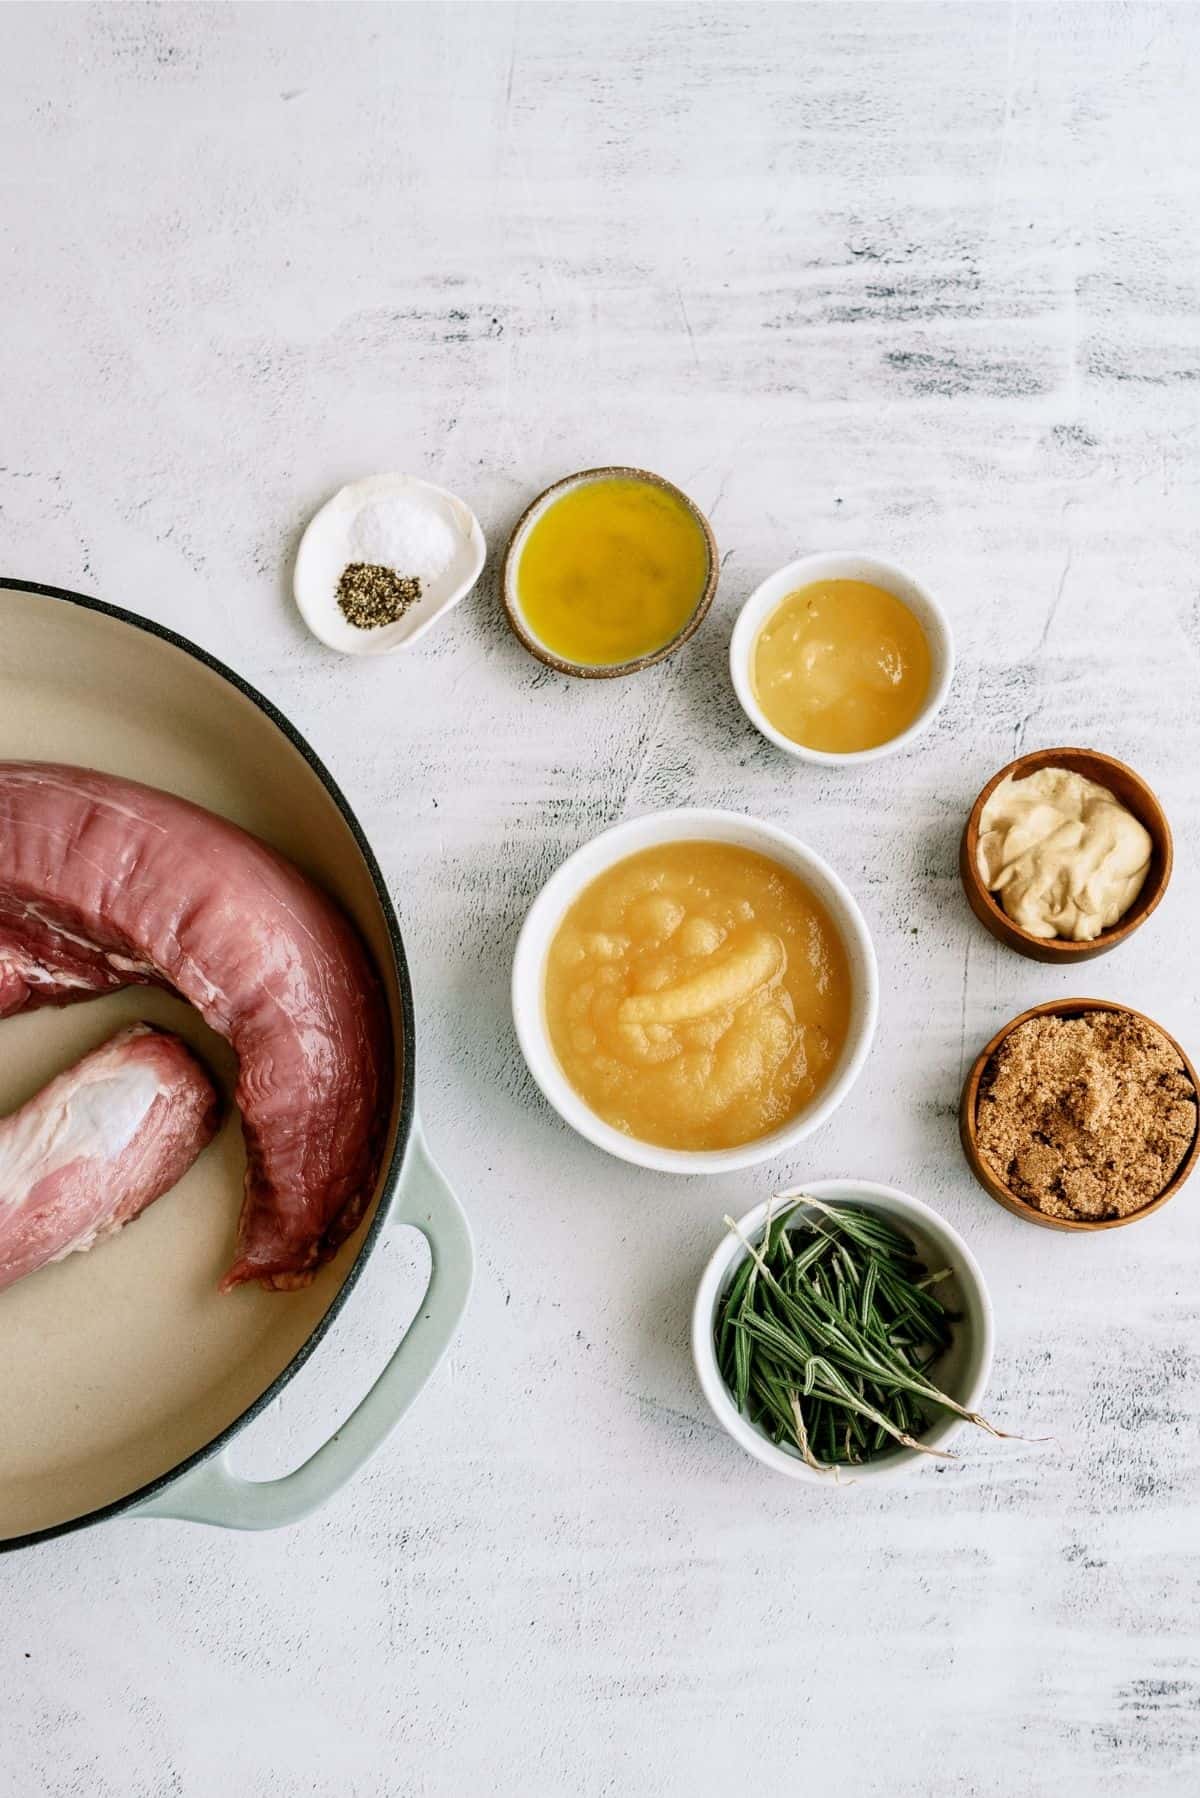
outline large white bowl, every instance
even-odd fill
[[[662,1172],[715,1174],[749,1166],[787,1151],[822,1124],[843,1100],[863,1065],[876,1027],[878,995],[876,960],[865,921],[850,891],[823,860],[792,835],[772,825],[730,811],[682,807],[626,821],[601,834],[572,855],[547,882],[528,913],[517,943],[512,978],[513,1015],[521,1048],[535,1082],[563,1119],[591,1142],[626,1161]],[[549,946],[567,910],[585,887],[610,866],[644,849],[680,840],[728,842],[765,855],[800,877],[825,906],[844,943],[850,967],[852,998],[849,1027],[839,1062],[815,1101],[780,1129],[736,1147],[707,1151],[687,1151],[658,1146],[627,1135],[602,1120],[577,1093],[564,1074],[550,1042],[544,1011],[544,972]]]
[[[859,552],[828,552],[795,560],[764,580],[745,603],[736,622],[730,645],[730,670],[735,691],[746,715],[766,738],[796,759],[827,766],[852,766],[877,760],[907,746],[927,727],[944,702],[954,671],[953,641],[946,616],[927,588],[899,566],[877,557]],[[826,752],[797,743],[770,724],[755,695],[752,670],[755,645],[762,627],[788,595],[802,588],[828,579],[868,582],[887,591],[907,606],[921,625],[929,646],[931,667],[929,691],[919,714],[907,729],[875,747],[853,752]]]
[[[989,1377],[993,1350],[992,1306],[978,1263],[962,1238],[930,1207],[896,1189],[863,1181],[839,1180],[814,1183],[803,1189],[814,1198],[877,1213],[912,1239],[931,1272],[950,1267],[954,1275],[937,1289],[945,1304],[961,1315],[950,1350],[930,1371],[934,1383],[969,1410],[978,1410]],[[709,1262],[699,1284],[693,1309],[692,1351],[699,1382],[714,1416],[731,1437],[752,1456],[783,1475],[812,1484],[832,1485],[894,1477],[920,1463],[938,1464],[929,1455],[902,1447],[852,1469],[821,1471],[810,1467],[794,1449],[776,1444],[739,1412],[719,1369],[713,1333],[719,1302],[747,1253],[741,1241],[729,1231]],[[920,1439],[930,1447],[943,1450],[965,1423],[953,1414],[941,1411]],[[740,1220],[739,1229],[748,1242],[757,1243],[764,1234],[768,1205],[765,1201]],[[770,1201],[777,1215],[783,1200]]]

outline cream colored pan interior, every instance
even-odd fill
[[[56,1525],[122,1499],[208,1444],[260,1397],[305,1344],[355,1262],[366,1226],[305,1293],[268,1295],[253,1286],[219,1297],[216,1281],[232,1257],[243,1169],[240,1119],[232,1107],[220,1132],[180,1184],[116,1237],[0,1292],[0,1542]],[[404,1006],[385,914],[364,856],[336,802],[304,756],[253,700],[191,654],[126,622],[59,599],[0,587],[0,758],[53,759],[102,768],[170,789],[227,816],[284,851],[334,895],[356,920],[388,987],[398,1045]],[[233,1055],[188,1006],[162,991],[133,988],[107,998],[0,1020],[0,1112],[7,1113],[127,1020],[145,1018],[176,1029],[202,1054],[228,1096],[236,1073]]]

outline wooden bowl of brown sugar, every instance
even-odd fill
[[[1033,1007],[1011,1020],[979,1053],[963,1086],[960,1108],[960,1135],[968,1164],[980,1185],[1007,1210],[1042,1227],[1079,1232],[1112,1228],[1140,1220],[1170,1200],[1191,1174],[1200,1155],[1197,1104],[1200,1081],[1193,1063],[1175,1039],[1146,1015],[1110,1001],[1075,997]],[[1078,1030],[1056,1028],[1078,1023]]]
[[[1001,769],[982,790],[968,815],[960,846],[960,875],[967,900],[976,917],[997,940],[1031,959],[1068,966],[1105,954],[1122,944],[1156,909],[1166,891],[1173,865],[1172,833],[1163,807],[1146,781],[1125,763],[1096,751],[1065,747],[1028,752]],[[1011,776],[1017,782],[1045,768],[1063,768],[1103,787],[1146,829],[1152,844],[1150,865],[1139,894],[1118,921],[1092,940],[1076,941],[1066,937],[1040,937],[1016,924],[984,882],[978,860],[981,819],[985,806],[1001,783]]]

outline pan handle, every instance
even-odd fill
[[[226,1448],[129,1513],[134,1516],[181,1519],[246,1530],[270,1529],[298,1521],[327,1501],[377,1451],[429,1379],[453,1339],[470,1293],[474,1266],[473,1244],[467,1220],[451,1189],[430,1156],[417,1121],[414,1127],[390,1221],[414,1226],[426,1236],[431,1254],[431,1278],[417,1316],[370,1390],[333,1436],[294,1472],[273,1480],[246,1480],[232,1470]]]

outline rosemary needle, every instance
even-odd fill
[[[967,1411],[931,1381],[929,1370],[951,1344],[956,1318],[935,1291],[951,1270],[926,1270],[913,1243],[875,1214],[800,1196],[777,1212],[770,1205],[760,1244],[751,1244],[719,1306],[714,1332],[718,1363],[738,1409],[778,1444],[787,1442],[814,1468],[858,1464],[898,1446],[939,1455],[919,1439],[939,1412],[951,1411],[998,1435],[981,1416]]]

